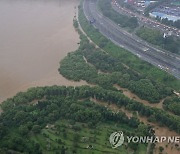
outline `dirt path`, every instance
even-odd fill
[[[156,123],[152,123],[148,121],[146,117],[142,117],[138,115],[138,118],[139,120],[147,125],[149,125],[153,126],[153,127],[155,131],[155,135],[158,136],[179,136],[179,134],[178,134],[174,131],[169,130],[169,128],[165,127],[161,127]],[[159,154],[159,147],[161,146],[165,149],[163,153],[161,154],[179,154],[179,152],[177,148],[176,149],[175,144],[171,144],[170,142],[169,144],[166,142],[162,142],[164,143],[157,143],[156,146],[154,153],[155,154]],[[129,118],[133,116],[132,112],[129,111],[124,108],[120,108],[116,105],[115,104],[111,104],[109,105],[108,103],[91,98],[91,102],[92,101],[98,104],[106,107],[110,109],[115,112],[119,112],[120,111],[125,113]]]
[[[119,90],[122,90],[124,95],[131,99],[133,99],[139,102],[144,104],[145,105],[152,107],[157,107],[155,108],[163,109],[163,103],[165,99],[163,99],[158,103],[154,103],[154,104],[149,102],[149,101],[144,100],[140,98],[135,94],[131,92],[131,91],[126,88],[123,88],[116,84],[117,85],[114,85],[115,88]]]
[[[124,95],[131,99],[135,100],[147,106],[152,107],[158,108],[164,110],[163,105],[164,100],[167,98],[169,97],[163,98],[165,99],[161,99],[159,103],[151,103],[148,101],[144,100],[140,98],[135,94],[131,92],[131,91],[126,88],[123,88],[116,84],[115,83],[114,87],[119,90],[122,90]],[[178,116],[173,113],[169,111],[165,111],[169,114],[174,116]]]

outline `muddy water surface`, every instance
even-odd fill
[[[76,50],[78,47],[79,37],[77,33],[74,29],[72,23],[73,18],[75,13],[75,6],[78,6],[79,2],[78,0],[1,0],[0,3],[0,103],[8,97],[15,95],[18,91],[23,91],[30,87],[36,86],[55,85],[53,84],[62,85],[78,85],[87,84],[84,82],[79,82],[79,83],[66,80],[66,79],[59,75],[58,70],[59,65],[59,61],[65,57],[67,53]]]

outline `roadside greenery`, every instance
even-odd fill
[[[154,3],[151,3],[148,7],[147,6],[144,12],[146,16],[147,15],[148,16],[151,10],[157,7],[163,3],[170,1],[171,0],[159,0]]]
[[[165,2],[171,1],[169,0],[154,0],[157,2],[153,3],[152,3],[146,7],[144,12],[145,16],[149,16],[149,13],[152,12],[153,9],[157,7],[161,4]],[[157,20],[163,24],[176,27],[176,28],[180,28],[180,20],[175,21],[169,20],[166,18],[160,19],[162,18],[156,17],[156,21]],[[126,3],[126,2],[121,0],[117,0],[118,4],[122,5],[121,6],[126,8],[136,13],[140,14],[143,12],[141,12],[137,9],[135,7],[134,8],[132,4]],[[175,1],[174,3],[176,3]]]
[[[121,27],[128,28],[132,31],[137,27],[138,27],[139,23],[138,25],[138,21],[136,17],[129,17],[125,15],[117,13],[118,12],[114,11],[111,5],[111,1],[107,0],[100,0],[98,6],[99,4],[99,7],[104,16],[108,17],[109,18],[121,26]]]
[[[146,78],[140,74],[131,69],[126,66],[117,58],[112,56],[104,51],[100,49],[95,47],[87,38],[84,34],[78,30],[80,35],[81,40],[79,49],[73,53],[69,53],[67,57],[66,57],[60,62],[60,66],[59,71],[63,76],[69,79],[77,81],[81,80],[85,80],[92,84],[96,84],[107,89],[113,89],[113,84],[117,84],[125,88],[127,88],[136,94],[141,98],[149,101],[153,103],[159,102],[163,98],[171,94],[172,92],[171,88],[169,88],[162,84]],[[104,40],[101,41],[104,42]]]
[[[132,54],[126,50],[116,45],[106,38],[96,29],[90,24],[89,23],[84,15],[84,14],[82,9],[80,5],[79,12],[79,21],[81,26],[88,36],[94,42],[99,46],[101,46],[102,49],[112,57],[116,59],[116,61],[118,61],[124,66],[126,66],[126,68],[130,68],[134,73],[138,74],[144,78],[146,78],[152,81],[154,81],[165,85],[174,89],[179,90],[180,88],[180,81],[176,79],[176,78],[162,70],[161,70],[146,62],[140,59],[136,56]],[[107,43],[102,43],[105,42]]]
[[[173,26],[180,29],[180,20],[174,21],[166,19],[168,18],[161,19],[157,17],[156,20],[157,20],[163,24],[171,26]]]
[[[118,3],[119,4],[123,7],[124,7],[134,12],[139,14],[141,12],[138,10],[129,3],[127,3],[124,1],[120,0],[116,0]]]
[[[30,153],[34,154],[51,153],[55,154],[76,153],[92,153],[96,154],[105,153],[128,153],[129,151],[140,154],[146,152],[147,145],[143,144],[127,143],[118,150],[110,147],[108,139],[112,132],[121,130],[127,135],[145,136],[152,135],[154,136],[154,132],[150,131],[152,128],[139,121],[138,116],[142,116],[146,118],[150,121],[180,133],[180,118],[161,109],[153,108],[142,104],[125,96],[122,92],[114,88],[114,83],[129,89],[140,97],[151,102],[157,102],[161,99],[172,94],[172,89],[175,85],[179,87],[179,81],[166,73],[139,59],[125,50],[115,45],[103,36],[87,22],[84,16],[80,7],[79,18],[83,29],[88,35],[101,49],[95,46],[79,29],[78,21],[74,20],[74,26],[80,35],[81,42],[78,50],[67,55],[60,63],[59,72],[68,79],[76,81],[84,80],[95,85],[91,87],[89,86],[74,87],[58,86],[29,88],[27,92],[20,92],[12,98],[6,100],[0,105],[3,111],[0,115],[0,153]],[[178,106],[179,98],[170,98],[173,99],[164,101],[164,108],[179,115],[179,111],[174,109]],[[118,110],[118,112],[113,111],[108,108],[109,104],[114,104],[119,108],[123,107],[124,109],[133,113],[137,113],[129,117],[123,112]]]
[[[175,38],[172,36],[168,36],[165,38],[164,38],[162,33],[160,31],[152,29],[146,27],[142,27],[136,31],[136,34],[141,38],[150,43],[158,46],[164,49],[177,54],[180,54],[180,39],[176,38]]]
[[[178,54],[180,54],[180,39],[176,38],[172,36],[169,36],[165,38],[163,38],[163,34],[159,31],[154,29],[152,29],[145,27],[141,27],[136,30],[135,30],[137,35],[141,38],[150,43],[154,45],[156,45],[168,51]],[[100,0],[98,4],[103,15],[107,17],[122,27],[126,27],[130,28],[131,31],[138,27],[139,26],[138,21],[136,17],[129,17],[125,15],[123,15],[117,12],[113,9],[112,10],[111,1],[107,0]],[[171,24],[172,21],[167,21],[167,19],[163,19],[162,22],[163,23],[170,25],[174,25],[172,24],[178,25],[179,23],[179,21],[175,22],[176,23]],[[154,4],[156,4],[155,2]],[[109,9],[106,9],[107,8]]]
[[[75,53],[81,54],[81,62],[83,59],[82,65],[88,64],[90,67],[95,68],[99,71],[95,79],[91,79],[92,83],[99,84],[102,88],[96,87],[89,89],[84,90],[86,96],[94,98],[101,101],[115,104],[119,107],[125,107],[125,109],[132,111],[137,111],[141,115],[147,117],[149,121],[158,123],[163,126],[166,126],[174,130],[179,133],[180,133],[179,127],[180,123],[179,117],[169,114],[161,109],[154,108],[143,105],[143,104],[125,97],[124,95],[113,88],[113,84],[118,84],[122,86],[127,86],[130,82],[130,86],[127,88],[132,88],[133,92],[142,96],[147,99],[156,100],[156,97],[163,96],[171,94],[171,89],[159,83],[149,79],[145,78],[138,73],[126,66],[120,61],[105,51],[95,47],[94,45],[89,43],[88,39],[80,32],[81,41],[79,49]],[[71,71],[67,72],[66,76],[68,76],[75,73],[77,68],[72,66]],[[71,63],[71,58],[70,58],[63,62],[67,63]],[[61,65],[59,70],[64,69]],[[69,54],[74,54],[73,52]],[[88,79],[88,76],[85,77]],[[85,57],[85,59],[82,58]]]

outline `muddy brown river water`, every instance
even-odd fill
[[[0,103],[4,100],[9,97],[11,97],[20,91],[24,91],[30,87],[36,86],[55,85],[53,84],[71,86],[86,84],[86,82],[77,82],[69,81],[64,78],[58,73],[59,61],[63,59],[67,54],[69,52],[76,50],[78,47],[79,37],[77,33],[74,29],[72,21],[76,11],[75,6],[78,6],[79,2],[78,0],[0,0]]]

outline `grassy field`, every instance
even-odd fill
[[[72,151],[77,154],[81,153],[90,154],[127,154],[133,153],[132,150],[128,149],[125,144],[120,147],[116,149],[111,148],[111,146],[109,142],[109,137],[111,133],[119,130],[131,132],[133,131],[133,129],[125,125],[116,124],[112,123],[100,123],[96,128],[90,128],[87,124],[83,123],[73,123],[73,125],[71,121],[63,120],[61,120],[50,126],[50,128],[43,129],[40,134],[31,137],[31,139],[40,144],[40,146],[47,150],[43,152],[48,154],[61,153],[62,148],[63,146],[65,150],[66,148],[66,153],[72,153]],[[146,152],[146,148],[147,148],[145,144],[139,144],[138,147],[137,153],[140,154],[145,154]],[[90,145],[94,146],[92,147],[94,148],[86,148]]]

